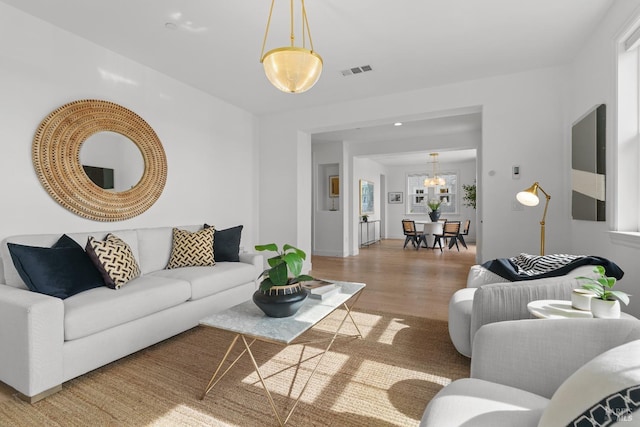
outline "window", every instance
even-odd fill
[[[639,50],[640,40],[640,19],[636,19],[635,23],[629,27],[618,39],[617,74],[616,80],[617,90],[617,103],[614,114],[616,131],[616,139],[613,147],[616,152],[615,165],[607,180],[613,182],[615,186],[609,194],[614,194],[613,200],[615,204],[613,219],[610,227],[613,232],[611,236],[612,242],[622,245],[640,248],[640,176],[637,165],[640,161],[640,134],[639,130],[640,116],[640,54]]]
[[[407,183],[406,214],[419,214],[424,215],[429,212],[427,202],[432,199],[437,199],[442,201],[440,208],[442,214],[458,214],[458,196],[457,192],[458,184],[458,172],[442,172],[439,174],[445,181],[445,186],[425,187],[423,182],[431,175],[426,173],[413,173],[407,175]]]
[[[612,172],[612,182],[616,182],[616,187],[613,191],[615,195],[616,213],[612,229],[625,232],[640,232],[640,177],[637,166],[640,159],[640,141],[639,134],[640,112],[638,105],[640,98],[640,57],[638,45],[640,45],[640,26],[637,21],[619,41],[618,60],[617,92],[618,96],[617,115],[617,144],[615,148],[617,152],[616,166]]]

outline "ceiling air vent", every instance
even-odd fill
[[[342,70],[341,73],[344,76],[348,76],[358,74],[360,74],[364,72],[372,71],[372,67],[369,65],[365,65],[363,66],[355,67],[350,69]]]

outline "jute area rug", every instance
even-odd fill
[[[234,334],[204,327],[198,327],[66,383],[61,391],[31,406],[15,397],[0,404],[0,426],[275,426],[277,422],[249,358],[244,356],[202,401],[200,396]],[[456,352],[449,340],[446,322],[380,313],[355,311],[353,315],[365,338],[338,340],[322,361],[287,425],[300,426],[417,426],[427,403],[443,386],[455,379],[469,376],[469,361]],[[290,408],[319,357],[322,344],[284,347],[278,345],[256,342],[252,349],[282,417]],[[303,337],[309,339],[327,337],[345,313],[339,309]],[[342,331],[355,334],[355,329],[347,321]],[[303,361],[299,369],[290,365]],[[233,351],[238,354],[240,345]]]

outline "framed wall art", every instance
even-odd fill
[[[329,197],[335,198],[340,196],[340,191],[339,176],[337,175],[331,175],[333,176],[329,176]]]
[[[360,215],[369,214],[373,214],[374,210],[374,183],[366,180],[360,180]]]
[[[403,192],[389,192],[388,195],[388,203],[391,204],[402,204],[403,202]]]
[[[573,124],[571,133],[572,147],[572,218],[576,220],[605,221],[606,206],[605,197],[606,173],[606,106],[602,103]]]

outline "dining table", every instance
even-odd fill
[[[430,220],[415,220],[415,225],[421,224],[423,227],[423,233],[425,237],[425,243],[427,248],[432,248],[435,241],[434,234],[441,234],[443,231],[443,222],[439,221],[434,222]]]

